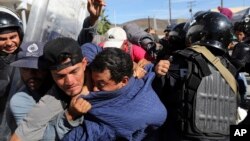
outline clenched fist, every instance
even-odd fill
[[[80,96],[76,96],[72,98],[68,109],[67,108],[66,116],[69,121],[72,120],[73,120],[86,113],[91,109],[91,104],[87,101],[85,99],[78,97]]]

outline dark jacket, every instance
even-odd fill
[[[95,35],[97,35],[97,24],[96,24],[93,26],[90,25],[90,17],[89,17],[85,18],[85,19],[83,23],[83,26],[78,36],[77,42],[78,40],[79,45],[83,45],[85,43],[92,42]]]
[[[9,127],[8,127],[6,119],[6,112],[8,108],[8,104],[11,97],[22,85],[22,81],[20,80],[20,76],[19,69],[17,69],[9,65],[9,64],[15,60],[16,56],[16,54],[11,54],[7,55],[7,54],[1,52],[0,55],[0,132],[0,140],[3,141],[7,140],[8,137],[10,133]]]

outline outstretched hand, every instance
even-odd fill
[[[88,0],[87,9],[88,7],[88,12],[90,13],[91,23],[94,24],[101,14],[102,10],[102,7],[106,5],[104,1],[105,0]]]

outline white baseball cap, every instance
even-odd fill
[[[112,47],[121,48],[121,47],[125,40],[127,40],[127,36],[125,30],[120,27],[112,27],[114,28],[110,28],[106,33],[106,40],[103,47],[105,48],[108,47]]]

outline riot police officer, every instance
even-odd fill
[[[156,65],[155,70],[158,75],[165,75],[162,82],[163,86],[159,94],[160,98],[164,103],[169,112],[169,115],[164,126],[162,127],[160,140],[171,140],[175,141],[182,140],[228,140],[229,134],[229,124],[225,125],[223,129],[216,123],[222,119],[218,118],[222,116],[224,121],[231,124],[236,124],[236,116],[237,108],[231,109],[229,107],[237,107],[237,91],[236,84],[231,87],[224,77],[222,77],[220,72],[215,69],[215,65],[211,62],[208,61],[207,57],[201,53],[197,52],[194,48],[203,49],[220,59],[221,64],[234,80],[234,78],[236,71],[233,65],[229,62],[227,52],[227,47],[231,41],[232,35],[232,25],[228,18],[221,14],[220,13],[207,11],[196,15],[189,24],[186,36],[187,43],[192,46],[176,52],[170,60],[162,60]],[[230,104],[222,94],[226,91],[232,99]],[[219,111],[217,110],[223,108],[231,110]],[[218,105],[214,106],[216,99]],[[217,95],[221,96],[219,101]],[[231,116],[228,112],[234,113]],[[231,117],[229,119],[226,115]]]
[[[22,22],[16,13],[9,9],[4,7],[0,7],[0,140],[7,140],[7,136],[9,135],[9,131],[7,126],[6,117],[6,112],[8,101],[11,95],[22,85],[20,79],[18,78],[20,78],[18,70],[10,66],[9,64],[14,61],[20,45],[23,38],[23,26]]]

